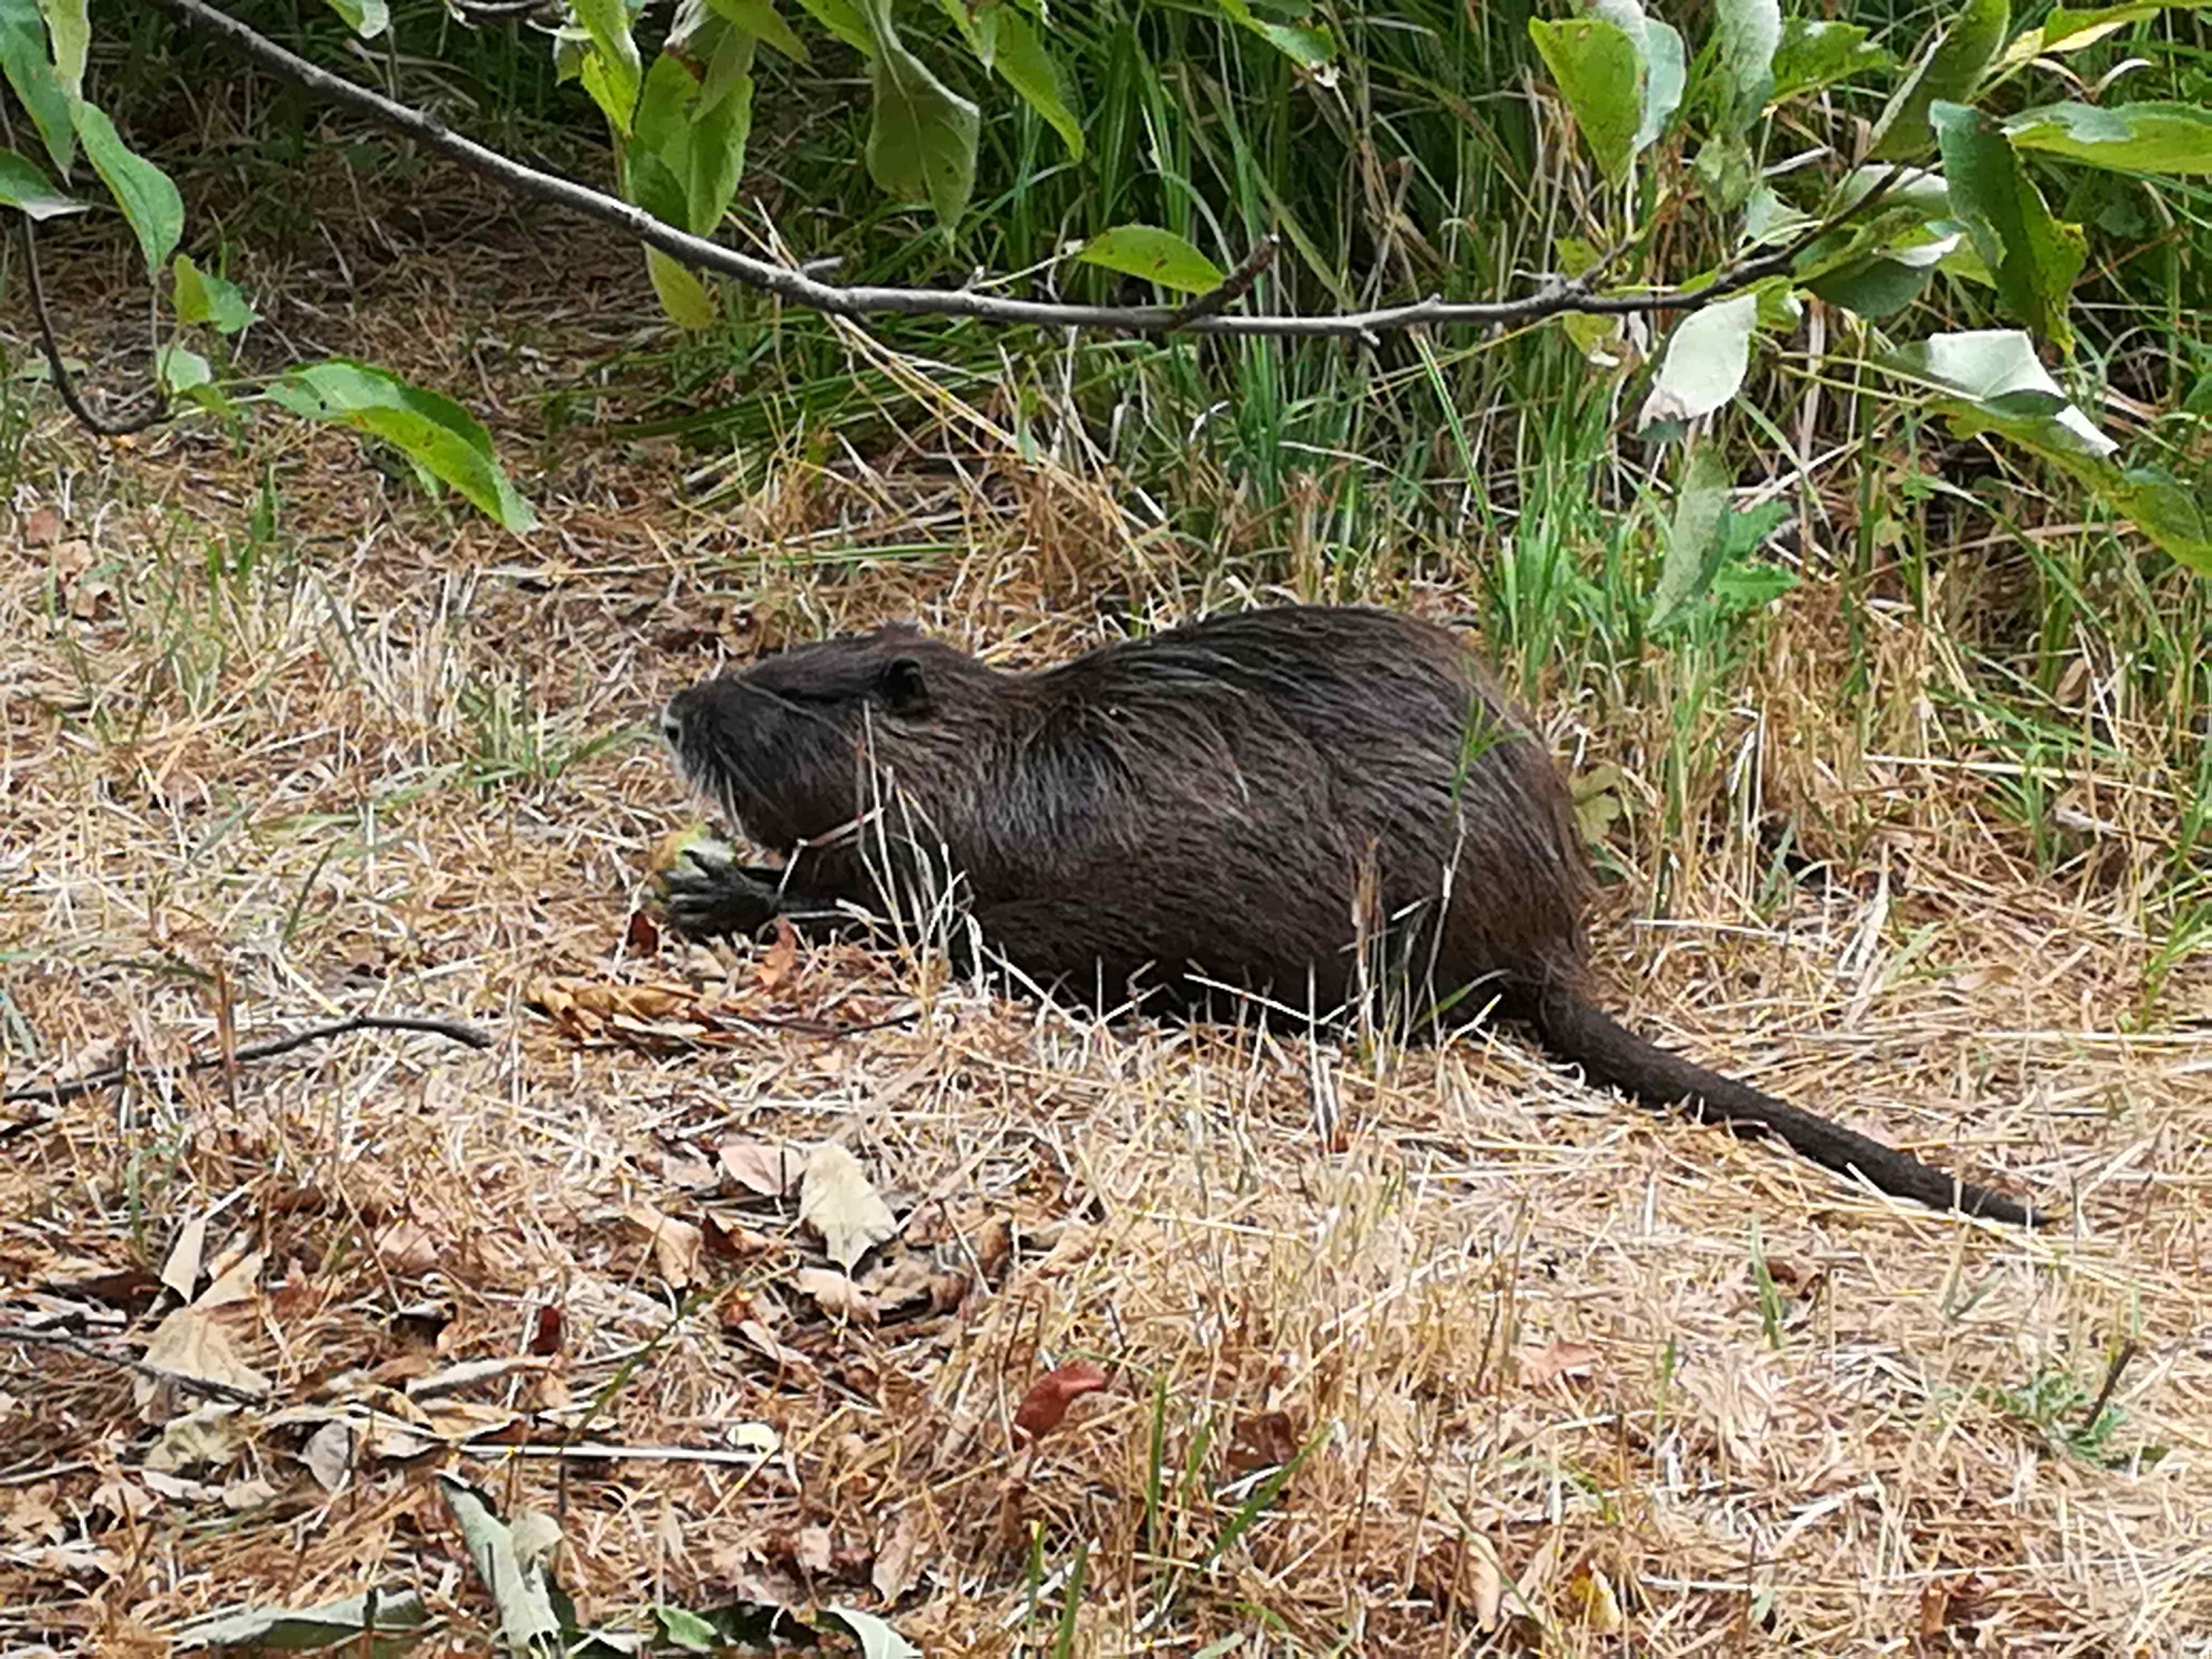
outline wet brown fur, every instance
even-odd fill
[[[1497,1010],[1531,1024],[1549,1048],[1654,1106],[1687,1105],[1698,1118],[1776,1133],[1814,1160],[1923,1202],[2025,1223],[2026,1209],[1642,1041],[1599,1009],[1583,924],[1592,887],[1564,777],[1523,717],[1451,631],[1378,609],[1289,605],[1226,616],[1107,647],[1030,675],[1005,673],[903,626],[800,647],[678,693],[663,714],[664,731],[687,779],[757,841],[787,855],[784,870],[747,870],[702,856],[671,878],[672,915],[691,933],[753,933],[780,915],[826,923],[845,905],[883,914],[951,879],[988,947],[1039,986],[1114,1006],[1146,981],[1163,1000],[1205,1006],[1207,981],[1327,1012],[1382,994],[1401,1014]]]

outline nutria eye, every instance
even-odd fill
[[[912,657],[899,657],[886,664],[878,676],[878,689],[887,707],[896,713],[915,712],[927,702],[927,689],[921,664]]]

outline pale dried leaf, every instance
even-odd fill
[[[1584,1374],[1602,1358],[1598,1349],[1585,1343],[1555,1341],[1542,1345],[1521,1347],[1515,1353],[1516,1372],[1526,1386],[1540,1387],[1560,1376]]]
[[[634,1206],[624,1212],[625,1218],[652,1243],[659,1274],[673,1289],[683,1290],[702,1280],[705,1236],[699,1226],[668,1216],[647,1206]]]
[[[797,1288],[814,1300],[825,1314],[866,1323],[875,1323],[878,1312],[875,1301],[845,1273],[824,1268],[800,1268],[793,1277]]]
[[[775,924],[776,937],[765,955],[758,975],[758,981],[763,991],[772,996],[777,994],[792,977],[796,965],[798,941],[796,931],[788,919],[778,916]]]
[[[887,1607],[899,1601],[911,1589],[918,1576],[917,1557],[920,1535],[918,1519],[911,1510],[902,1514],[879,1544],[871,1571],[871,1583]]]
[[[184,1302],[190,1303],[200,1273],[208,1218],[202,1214],[186,1221],[162,1267],[160,1280]]]
[[[742,1139],[724,1140],[719,1150],[719,1161],[725,1177],[761,1197],[781,1197],[800,1182],[810,1159],[806,1149]]]
[[[167,1422],[160,1438],[143,1458],[144,1470],[170,1474],[198,1465],[217,1467],[230,1462],[239,1455],[251,1437],[251,1427],[236,1405],[210,1404]]]
[[[163,1370],[258,1395],[267,1394],[270,1382],[238,1355],[221,1316],[197,1305],[173,1310],[156,1328],[143,1355],[145,1363]],[[137,1381],[138,1403],[143,1410],[159,1386],[155,1379],[141,1376]]]
[[[800,1221],[821,1237],[830,1257],[848,1271],[868,1249],[896,1235],[896,1220],[851,1152],[834,1142],[823,1144],[811,1153],[802,1184]]]

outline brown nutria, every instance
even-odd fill
[[[1583,921],[1593,887],[1560,769],[1459,637],[1444,629],[1376,609],[1287,605],[1225,616],[1106,647],[1036,673],[1003,673],[906,625],[801,646],[681,691],[665,706],[661,729],[687,781],[756,842],[786,856],[783,868],[748,868],[708,852],[687,854],[667,875],[671,920],[693,937],[754,933],[781,915],[816,930],[908,908],[919,891],[951,892],[989,951],[1040,988],[1114,1001],[1152,973],[1170,1001],[1189,1002],[1224,987],[1329,1011],[1389,989],[1425,996],[1423,1024],[1467,994],[1532,1026],[1553,1053],[1650,1105],[1780,1137],[1812,1161],[1927,1204],[2027,1224],[2027,1208],[1644,1042],[1596,1006]]]

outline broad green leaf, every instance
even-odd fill
[[[633,143],[626,161],[631,199],[675,228],[702,235],[712,234],[732,199],[740,177],[751,118],[753,36],[713,18],[698,39],[709,51],[707,79],[714,82],[714,103],[686,61],[668,52],[659,54],[647,74],[635,114]]]
[[[2205,576],[2212,576],[2212,514],[2201,492],[2193,493],[2162,469],[2147,466],[2128,469],[2122,476],[2118,486],[2106,489],[2107,498],[2176,560]]]
[[[487,515],[517,534],[537,527],[535,514],[514,488],[495,455],[489,434],[464,408],[440,394],[411,385],[390,372],[349,360],[334,359],[295,371],[270,386],[270,398],[299,416],[340,424],[392,443],[422,470],[454,488]]]
[[[1732,213],[1747,204],[1758,182],[1756,160],[1741,136],[1723,133],[1710,137],[1701,146],[1692,167],[1692,174],[1700,188],[1724,213]]]
[[[64,91],[73,97],[82,94],[90,36],[87,0],[43,0],[43,11],[51,37],[55,76]]]
[[[1200,251],[1175,234],[1146,225],[1125,225],[1111,228],[1093,238],[1076,256],[1079,260],[1153,282],[1158,285],[1187,293],[1203,293],[1218,286],[1224,279],[1223,271]]]
[[[36,222],[85,210],[85,204],[58,192],[34,163],[12,150],[0,149],[0,204],[18,209]]]
[[[876,1615],[833,1605],[823,1609],[818,1618],[842,1625],[860,1642],[862,1659],[922,1659],[921,1651],[905,1640],[887,1623]]]
[[[1223,13],[1234,22],[1259,36],[1300,66],[1310,70],[1322,70],[1333,60],[1335,49],[1333,38],[1326,27],[1279,24],[1257,17],[1245,0],[1217,0]]]
[[[685,60],[666,52],[658,55],[644,76],[641,92],[632,118],[631,137],[638,149],[659,158],[673,174],[681,176],[683,151],[688,142],[692,109],[699,96],[700,82]],[[679,228],[689,228],[680,216],[675,222]]]
[[[109,190],[138,239],[150,276],[157,273],[181,238],[184,214],[181,196],[167,173],[131,150],[122,140],[106,115],[95,106],[80,98],[70,101],[76,131],[88,160]]]
[[[980,60],[1006,82],[1059,134],[1073,160],[1081,161],[1086,149],[1082,123],[1072,106],[1070,82],[1021,13],[1003,3],[971,14],[966,0],[941,0]],[[980,25],[990,19],[988,42]]]
[[[306,1608],[263,1608],[197,1619],[176,1632],[172,1640],[175,1649],[310,1649],[348,1644],[345,1652],[357,1652],[363,1635],[368,1636],[380,1653],[396,1651],[393,1643],[411,1643],[429,1633],[432,1616],[417,1591],[396,1587],[380,1593],[366,1593]]]
[[[163,386],[173,394],[188,392],[195,389],[210,386],[214,379],[212,368],[204,356],[185,347],[173,343],[164,346],[157,354],[157,374]]]
[[[1808,290],[1822,300],[1864,318],[1877,319],[1894,313],[1919,298],[1934,276],[1935,264],[1916,265],[1879,254],[1858,259],[1825,274],[1807,284]]]
[[[689,200],[682,182],[659,155],[640,146],[632,149],[626,159],[627,195],[631,201],[664,223],[679,229],[688,228]]]
[[[1927,115],[1936,100],[1967,103],[2004,42],[2010,21],[2009,0],[1966,0],[1965,8],[1946,29],[1932,52],[1920,54],[1921,67],[1895,94],[1876,126],[1881,134],[1869,157],[1880,161],[1903,160],[1925,152],[1934,137]]]
[[[864,58],[872,58],[874,52],[873,35],[867,20],[851,0],[798,0],[800,3],[828,32],[860,52]]]
[[[190,256],[179,253],[173,260],[173,301],[178,321],[182,325],[211,324],[223,335],[238,333],[255,319],[256,314],[241,289],[225,279],[201,270]]]
[[[651,282],[666,314],[679,328],[696,332],[710,328],[720,319],[720,313],[714,295],[696,272],[656,248],[648,246],[646,251]]]
[[[1772,64],[1773,85],[1769,99],[1777,103],[1841,82],[1863,72],[1893,68],[1896,63],[1891,52],[1870,42],[1870,29],[1858,25],[1792,17],[1785,21]]]
[[[2002,131],[2015,148],[2056,155],[2094,167],[2129,173],[2188,175],[2212,173],[2212,113],[2202,106],[2169,102],[2148,102],[2100,108],[2077,103],[2060,103],[2023,111],[2005,121]]]
[[[1662,569],[1650,606],[1650,625],[1655,632],[1662,629],[1705,592],[1718,567],[1721,524],[1729,503],[1731,477],[1717,443],[1700,443],[1689,458],[1668,534]]]
[[[1750,342],[1757,318],[1759,297],[1754,289],[1726,299],[1686,317],[1669,335],[1663,359],[1638,420],[1638,430],[1684,422],[1718,410],[1740,391],[1747,371]]]
[[[892,24],[890,0],[868,0],[866,20],[875,39],[871,75],[874,94],[872,118],[866,147],[866,161],[872,179],[888,195],[899,202],[929,202],[947,232],[957,223],[972,195],[980,123],[976,106],[951,91],[902,45]]]
[[[448,1473],[435,1476],[441,1495],[462,1535],[469,1559],[498,1607],[502,1636],[509,1650],[517,1656],[562,1651],[562,1626],[552,1605],[542,1557],[526,1547],[519,1534],[528,1517],[519,1516],[514,1522],[501,1521],[484,1492]]]
[[[591,38],[592,50],[581,66],[580,79],[617,132],[626,137],[632,132],[633,112],[641,91],[643,71],[641,58],[631,33],[626,0],[569,0],[576,16]]]
[[[1633,146],[1638,155],[1648,149],[1662,133],[1680,103],[1686,81],[1686,55],[1681,36],[1668,24],[1647,15],[1638,0],[1591,0],[1590,15],[1620,27],[1636,50],[1642,70],[1642,113]]]
[[[1760,115],[1774,88],[1773,60],[1784,34],[1778,0],[1717,0],[1714,33],[1718,52],[1718,69],[1726,96],[1721,113],[1719,132],[1739,134]]]
[[[708,0],[708,4],[719,15],[787,58],[804,65],[811,62],[805,45],[775,9],[771,0]]]
[[[2019,330],[1985,330],[1936,334],[1877,360],[1887,367],[1948,390],[1978,410],[2035,432],[2030,445],[2049,453],[2058,449],[2074,456],[2103,459],[2118,447],[2071,404],[2036,356],[2030,337]],[[2019,414],[2020,404],[2004,402],[2023,393],[2036,394],[2051,405],[2051,411],[2031,418]]]
[[[2081,51],[2136,23],[2154,16],[2166,9],[2195,9],[2202,0],[2132,0],[2128,3],[2075,11],[2061,5],[2053,7],[2039,27],[2026,30],[2012,40],[1999,58],[2001,67],[2016,69],[2039,56],[2067,54]]]
[[[1786,567],[1765,562],[1723,561],[1711,583],[1711,592],[1717,609],[1725,615],[1737,615],[1759,609],[1799,586],[1798,574]]]
[[[1939,100],[1930,106],[1929,118],[1938,137],[1953,215],[1969,233],[2008,309],[2038,334],[2068,349],[2072,338],[2066,310],[2073,285],[2086,258],[2086,240],[2080,228],[2055,221],[1995,120],[1979,112]]]
[[[654,1606],[653,1612],[671,1642],[680,1647],[700,1652],[714,1652],[723,1645],[720,1633],[713,1622],[681,1607],[661,1604]]]
[[[1528,33],[1607,180],[1617,183],[1626,177],[1644,120],[1643,63],[1637,45],[1619,25],[1594,16],[1562,21],[1529,20]]]
[[[753,53],[753,38],[731,29],[718,44],[694,112],[684,181],[690,225],[695,234],[711,236],[729,208],[742,178],[751,125],[755,84],[750,71]]]
[[[71,108],[74,94],[65,87],[48,52],[46,27],[36,0],[0,0],[0,69],[38,130],[58,173],[66,180],[75,159],[76,138]]]
[[[374,39],[389,27],[389,13],[386,0],[325,0],[331,10],[337,14],[356,33],[365,39]]]

